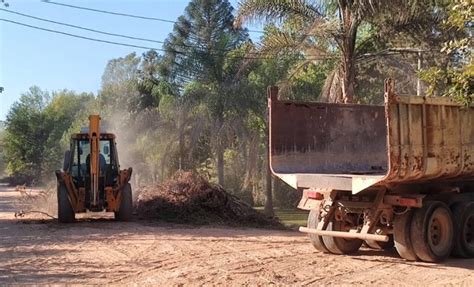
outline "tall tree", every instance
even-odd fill
[[[8,162],[8,174],[21,180],[29,182],[35,179],[35,177],[43,175],[42,164],[44,156],[44,145],[47,140],[49,135],[46,131],[45,118],[44,110],[49,102],[49,94],[38,87],[31,87],[29,91],[21,96],[18,102],[15,102],[6,117],[6,127],[5,144],[6,158]]]
[[[206,102],[213,125],[214,148],[217,165],[218,180],[219,184],[224,185],[224,156],[225,144],[222,140],[222,133],[226,113],[231,109],[232,95],[230,88],[234,85],[235,69],[229,69],[229,58],[233,51],[249,38],[246,31],[233,26],[234,19],[232,5],[226,0],[193,0],[187,5],[184,15],[179,17],[172,32],[164,44],[166,51],[164,56],[162,73],[183,90],[186,85],[194,81],[200,83],[199,87],[205,92],[201,100]]]
[[[134,52],[123,57],[113,59],[108,62],[102,77],[102,85],[98,97],[99,103],[103,108],[101,114],[106,117],[110,116],[114,112],[122,116],[126,116],[128,112],[135,109],[136,99],[140,96],[137,89],[138,79],[138,70],[141,59]]]
[[[342,102],[354,102],[354,95],[356,71],[356,63],[364,58],[364,46],[368,41],[358,43],[358,32],[361,25],[365,23],[369,23],[375,26],[379,23],[387,23],[386,19],[391,16],[391,23],[398,27],[411,28],[406,24],[412,22],[415,15],[426,14],[426,5],[420,4],[418,0],[377,1],[367,0],[327,0],[315,1],[293,0],[274,1],[256,0],[242,0],[240,4],[236,21],[237,26],[250,21],[284,22],[292,29],[283,30],[274,35],[273,45],[265,46],[263,50],[281,51],[283,49],[301,51],[305,57],[303,64],[313,62],[319,58],[326,58],[338,55],[339,60],[334,71],[329,74],[326,83],[325,96],[331,100]]]
[[[23,94],[18,101],[14,103],[7,116],[5,123],[5,155],[8,163],[7,170],[8,174],[20,182],[43,182],[49,178],[53,177],[53,171],[61,167],[63,151],[65,147],[60,144],[64,134],[69,128],[78,114],[88,102],[94,100],[93,94],[78,94],[66,90],[53,93],[52,97],[46,92],[37,87],[31,87],[29,91]]]
[[[472,36],[473,30],[474,8],[472,1],[466,0],[460,0],[458,1],[453,1],[448,7],[447,17],[443,23],[444,29],[450,32],[455,32],[444,44],[441,52],[448,56],[449,61],[446,69],[442,66],[438,65],[426,70],[421,73],[422,78],[429,83],[428,94],[441,94],[452,98],[466,105],[469,105],[474,102],[474,63],[472,54],[474,47],[474,41]]]

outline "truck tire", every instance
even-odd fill
[[[133,207],[132,194],[131,187],[129,183],[127,183],[123,188],[121,191],[122,192],[120,206],[119,211],[115,212],[115,219],[121,221],[130,221],[132,217]]]
[[[455,236],[454,238],[453,255],[457,257],[464,258],[474,257],[474,202],[469,202],[465,203],[459,203],[453,206],[452,210],[453,214],[453,218],[454,232]]]
[[[382,250],[389,250],[393,249],[394,245],[394,238],[392,234],[389,235],[389,241],[386,242],[380,241],[367,240],[364,242],[368,245],[367,246],[373,249]]]
[[[413,249],[412,243],[410,237],[411,224],[413,216],[413,210],[409,210],[404,213],[400,215],[395,216],[394,222],[393,233],[395,247],[399,255],[403,258],[410,261],[416,261],[418,258],[415,253]]]
[[[418,258],[426,262],[439,262],[447,258],[452,253],[454,234],[454,230],[452,216],[450,209],[443,203],[438,201],[431,201],[433,202],[428,202],[421,208],[415,211],[412,219],[410,237],[415,252]]]
[[[61,223],[71,223],[75,221],[75,213],[72,207],[70,200],[69,200],[66,187],[62,184],[59,184],[58,187],[57,191],[58,205],[58,222]]]
[[[356,239],[352,239],[336,237],[328,236],[322,236],[324,244],[329,251],[334,254],[351,254],[357,252],[360,248],[364,240]],[[333,219],[329,223],[327,229],[329,231],[347,231],[344,227],[344,223],[341,221],[337,221]]]
[[[329,251],[324,244],[322,237],[318,235],[309,233],[309,237],[312,244],[318,251],[322,252],[329,253]],[[316,229],[319,223],[320,219],[319,217],[320,213],[320,209],[319,208],[315,210],[311,210],[308,216],[308,220],[307,224],[308,228],[315,229]]]

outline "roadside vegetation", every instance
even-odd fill
[[[243,0],[236,11],[227,0],[192,0],[174,26],[164,45],[165,52],[147,51],[140,55],[133,53],[111,60],[104,69],[100,91],[96,95],[67,90],[47,91],[35,86],[26,91],[11,108],[4,123],[0,123],[0,174],[14,184],[36,184],[54,179],[54,170],[60,168],[70,135],[86,125],[88,114],[100,113],[106,129],[117,134],[121,153],[121,166],[134,168],[134,184],[160,183],[170,178],[179,170],[190,170],[200,174],[212,182],[222,185],[227,191],[254,206],[265,206],[265,212],[271,216],[274,204],[281,209],[274,209],[284,222],[300,223],[299,214],[286,210],[297,205],[300,194],[271,176],[267,160],[267,107],[266,88],[271,85],[279,85],[283,99],[381,104],[383,100],[383,79],[391,77],[396,80],[398,92],[415,95],[419,74],[423,79],[423,94],[450,97],[465,104],[473,103],[472,29],[473,9],[469,1],[281,1]],[[257,42],[250,39],[245,23],[262,23],[264,30]],[[421,70],[416,67],[421,56],[423,64]]]

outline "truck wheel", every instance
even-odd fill
[[[418,258],[427,262],[438,262],[443,260],[448,257],[451,253],[453,246],[454,230],[451,212],[447,206],[444,203],[437,201],[428,202],[421,208],[415,211],[412,220],[410,236],[414,250]]]
[[[382,250],[389,250],[393,248],[394,246],[394,238],[392,234],[389,235],[389,241],[386,242],[380,241],[367,240],[364,242],[368,245],[367,246],[373,249]]]
[[[115,219],[121,221],[130,221],[132,217],[133,207],[132,196],[131,187],[129,183],[127,183],[123,188],[121,192],[122,192],[120,205],[119,210],[120,211],[115,212]]]
[[[309,237],[312,244],[318,251],[322,252],[329,253],[329,251],[324,244],[322,237],[318,235],[309,233]],[[320,219],[319,217],[320,213],[320,209],[319,208],[315,210],[311,210],[308,216],[308,220],[307,224],[308,228],[315,229],[316,229],[319,223]]]
[[[334,254],[351,254],[357,252],[361,246],[364,240],[356,239],[350,239],[337,237],[327,236],[322,236],[324,244],[329,251]],[[347,232],[349,228],[347,227],[345,223],[341,221],[337,221],[333,219],[328,225],[327,230],[330,231],[343,231]]]
[[[409,210],[402,215],[397,215],[394,220],[394,226],[393,230],[394,244],[397,251],[400,256],[405,259],[411,261],[415,261],[418,259],[413,249],[412,243],[410,237],[411,224],[413,216],[413,211]]]
[[[71,223],[75,221],[75,213],[72,207],[69,199],[68,196],[66,187],[62,184],[61,183],[58,187],[57,191],[58,205],[58,221],[61,223]]]
[[[453,255],[457,257],[465,258],[474,257],[474,201],[469,203],[460,203],[455,205],[452,210],[453,212],[453,221],[455,236],[454,240]]]

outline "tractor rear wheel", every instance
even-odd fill
[[[329,251],[324,244],[322,237],[318,235],[309,233],[309,237],[312,244],[318,251],[322,252],[329,253]],[[308,216],[308,220],[307,224],[308,228],[315,229],[316,229],[320,221],[320,210],[319,208],[315,210],[311,210]]]
[[[453,220],[455,232],[453,254],[454,256],[464,258],[474,257],[474,202],[469,202],[465,203],[459,203],[455,205],[452,209],[453,213]]]
[[[413,216],[412,210],[407,210],[405,213],[395,216],[394,221],[393,233],[395,247],[399,255],[403,258],[410,261],[415,261],[418,259],[413,249],[412,243],[410,237],[411,224]]]
[[[439,262],[447,258],[452,253],[454,234],[454,230],[452,217],[450,209],[443,203],[439,201],[431,201],[433,202],[428,202],[421,208],[415,211],[412,219],[410,237],[417,257],[426,262]]]
[[[364,240],[356,239],[351,239],[339,237],[326,236],[322,236],[324,244],[329,251],[334,254],[351,254],[357,252],[360,248]],[[327,229],[329,231],[343,231],[347,232],[350,228],[345,222],[332,219],[329,223]]]
[[[115,219],[121,221],[130,221],[132,217],[133,208],[132,193],[131,186],[128,182],[123,188],[121,191],[121,200],[120,204],[119,211],[115,212]]]
[[[63,184],[59,184],[58,187],[57,191],[58,205],[58,221],[61,223],[70,223],[75,221],[75,214],[68,196],[66,187]]]

